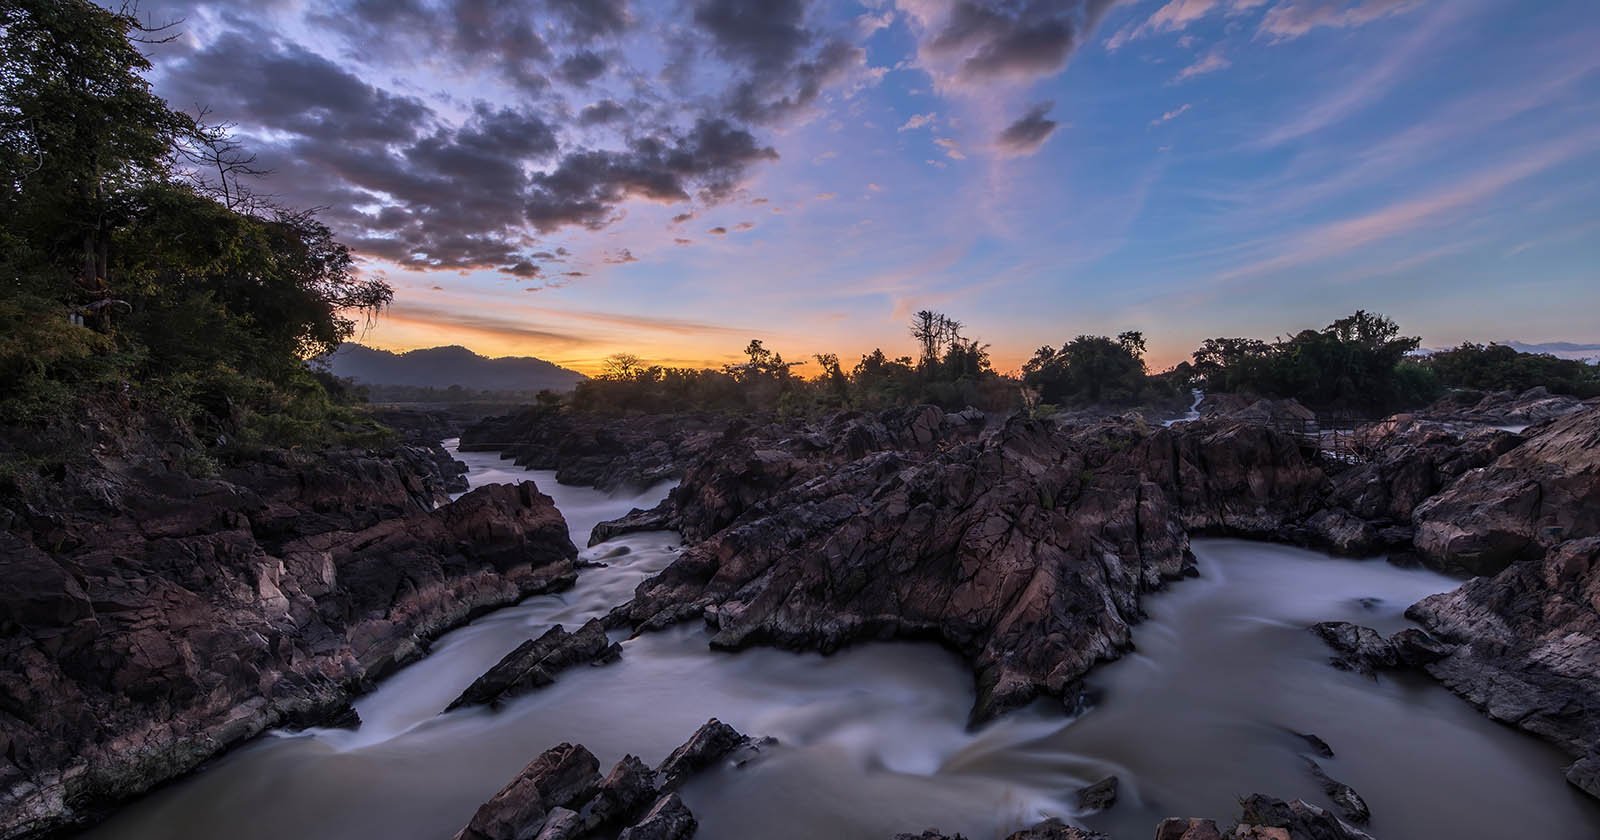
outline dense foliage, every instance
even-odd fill
[[[348,251],[312,216],[252,200],[234,179],[249,169],[236,164],[224,132],[172,109],[150,89],[139,42],[156,38],[131,15],[110,11],[85,0],[3,0],[0,8],[0,214],[0,423],[22,428],[41,425],[110,394],[121,404],[156,403],[210,443],[316,443],[341,430],[360,436],[371,432],[331,400],[324,382],[306,367],[305,358],[330,351],[354,333],[357,319],[383,309],[393,294],[383,282],[357,274]],[[194,166],[199,160],[212,167],[208,177]]]
[[[1384,410],[1421,404],[1439,395],[1439,383],[1429,369],[1410,357],[1420,344],[1420,338],[1402,336],[1396,323],[1383,315],[1359,311],[1320,330],[1306,330],[1271,343],[1249,338],[1209,338],[1194,353],[1188,371],[1198,385],[1214,392],[1293,398],[1314,407],[1356,410]]]
[[[1040,400],[1047,405],[1103,405],[1134,404],[1151,397],[1170,397],[1173,390],[1166,380],[1149,378],[1143,357],[1146,349],[1143,333],[1129,330],[1115,337],[1081,335],[1057,348],[1042,346],[1023,366],[1023,381],[1037,391]]]
[[[1506,345],[1464,343],[1457,348],[1432,354],[1426,359],[1426,366],[1444,384],[1453,387],[1491,391],[1509,390],[1522,391],[1542,386],[1553,393],[1585,397],[1600,396],[1600,366],[1577,360],[1564,359],[1548,354],[1522,353]]]
[[[810,362],[789,362],[754,339],[745,349],[746,361],[716,369],[694,369],[646,365],[636,355],[620,354],[610,357],[602,374],[577,385],[571,403],[580,410],[609,412],[724,411],[774,411],[790,415],[845,408],[872,410],[914,403],[931,403],[953,409],[972,406],[998,411],[1012,409],[1018,398],[1015,383],[993,372],[985,344],[961,335],[962,324],[936,312],[922,311],[914,317],[911,332],[921,348],[919,358],[887,356],[880,348],[864,356],[847,371],[836,354],[814,355],[815,375],[808,379],[793,370]]]

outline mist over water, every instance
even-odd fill
[[[1117,807],[1081,821],[1118,838],[1148,838],[1163,815],[1233,817],[1238,795],[1255,792],[1328,804],[1301,760],[1306,744],[1292,732],[1313,732],[1330,742],[1338,757],[1320,760],[1330,775],[1354,786],[1371,804],[1378,838],[1600,837],[1600,808],[1562,781],[1563,756],[1531,738],[1489,721],[1459,699],[1419,676],[1367,678],[1329,668],[1328,651],[1305,627],[1320,620],[1347,619],[1390,632],[1403,626],[1406,605],[1457,583],[1434,573],[1239,541],[1196,540],[1201,576],[1144,599],[1150,617],[1134,631],[1139,651],[1090,675],[1096,704],[1074,719],[1058,703],[1040,702],[972,733],[964,727],[973,699],[972,676],[955,656],[929,643],[873,643],[826,656],[757,649],[731,654],[711,651],[697,623],[627,640],[620,663],[566,672],[549,688],[515,699],[500,710],[439,711],[506,652],[558,622],[571,629],[627,600],[638,582],[671,562],[680,545],[674,533],[624,536],[582,552],[608,566],[582,570],[576,588],[495,612],[439,639],[430,656],[389,678],[357,704],[361,729],[267,736],[229,754],[199,773],[139,801],[90,834],[102,838],[444,838],[458,830],[476,809],[539,752],[562,741],[587,745],[606,767],[629,751],[655,764],[710,716],[782,742],[742,769],[720,768],[694,779],[681,793],[701,821],[700,838],[885,838],[933,826],[979,840],[1052,816],[1071,816],[1076,789],[1114,772],[1123,782]],[[658,501],[665,488],[630,498],[558,485],[550,472],[522,471],[492,454],[464,453],[473,484],[533,480],[556,500],[581,547],[594,523]]]

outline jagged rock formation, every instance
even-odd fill
[[[1492,577],[1477,577],[1454,591],[1427,598],[1410,608],[1406,614],[1455,647],[1449,655],[1427,666],[1427,672],[1494,718],[1525,729],[1561,746],[1578,761],[1567,773],[1570,781],[1599,798],[1595,751],[1600,742],[1600,536],[1561,543],[1541,560],[1518,561]]]
[[[320,723],[347,714],[349,699],[371,681],[424,654],[429,639],[482,613],[573,582],[575,550],[561,514],[532,485],[484,487],[442,507],[445,483],[431,452],[403,448],[384,457],[343,451],[314,457],[273,452],[207,480],[151,464],[98,470],[70,477],[59,499],[45,495],[0,517],[0,713],[0,837],[44,833],[92,816],[112,802],[137,794],[272,726]]]
[[[615,836],[622,840],[685,840],[693,835],[698,823],[674,791],[693,774],[705,770],[737,750],[755,748],[750,738],[712,718],[653,771],[635,756],[625,756],[602,780],[597,759],[583,747],[562,743],[540,755],[476,812],[454,840],[563,840]]]
[[[532,406],[507,416],[485,419],[465,429],[460,436],[460,451],[495,451],[528,469],[555,470],[559,483],[597,487],[609,491],[625,487],[640,489],[676,478],[693,458],[704,453],[715,444],[725,429],[744,426],[752,422],[713,415],[662,415],[615,418],[576,414]]]
[[[1555,419],[1598,404],[1595,400],[1585,401],[1569,396],[1551,394],[1545,387],[1537,387],[1524,391],[1479,392],[1467,390],[1450,393],[1420,413],[1434,419],[1456,422],[1489,425],[1531,425]]]
[[[646,630],[701,616],[716,630],[711,644],[731,650],[756,643],[826,651],[860,640],[895,637],[936,638],[969,658],[978,676],[975,721],[1046,695],[1070,696],[1087,669],[1127,649],[1141,594],[1192,569],[1186,528],[1269,535],[1300,519],[1318,501],[1325,478],[1287,438],[1260,426],[1191,424],[1182,431],[1149,427],[1136,417],[1071,428],[1016,417],[990,435],[976,436],[973,419],[926,407],[896,416],[836,420],[820,433],[781,440],[732,440],[690,471],[672,498],[675,525],[698,543],[645,585],[611,619]]]
[[[1483,469],[1467,474],[1416,508],[1413,515],[1418,551],[1446,567],[1456,567],[1474,574],[1493,574],[1517,561],[1537,560],[1564,541],[1600,535],[1600,407],[1567,415],[1539,429],[1527,442],[1505,453]]]
[[[609,643],[602,622],[593,618],[574,633],[567,633],[559,623],[539,637],[526,641],[504,657],[492,668],[473,682],[445,711],[449,711],[468,705],[498,705],[511,697],[552,684],[560,672],[580,664],[602,664],[616,661],[621,655],[621,645]]]

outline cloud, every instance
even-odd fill
[[[579,112],[578,119],[579,124],[585,126],[594,126],[614,122],[627,116],[627,110],[622,105],[611,99],[605,99],[586,106]]]
[[[1032,105],[1024,114],[1001,131],[997,139],[997,146],[1003,153],[1015,156],[1032,155],[1052,136],[1059,126],[1058,122],[1049,118],[1048,114],[1055,104],[1052,100]]]
[[[916,114],[907,119],[907,121],[898,128],[898,132],[905,132],[921,128],[931,124],[935,121],[937,115],[933,112],[922,114]]]
[[[1263,18],[1259,30],[1260,34],[1280,39],[1290,39],[1300,37],[1319,27],[1338,28],[1356,27],[1418,7],[1421,0],[1289,0],[1269,10]]]
[[[1117,0],[922,0],[903,7],[917,24],[919,63],[932,74],[941,86],[974,86],[999,81],[1025,82],[1060,72],[1075,49]]]
[[[725,235],[729,232],[725,226],[716,226],[707,230],[707,233],[720,236]]]
[[[1194,62],[1181,70],[1175,77],[1173,81],[1183,81],[1197,76],[1219,71],[1231,67],[1231,61],[1223,54],[1222,47],[1217,45]]]
[[[1189,111],[1193,105],[1189,103],[1185,103],[1179,107],[1168,111],[1162,114],[1159,118],[1153,119],[1150,123],[1151,126],[1156,126],[1175,119]]]
[[[954,160],[965,160],[966,156],[961,150],[959,144],[954,139],[940,137],[934,139],[933,143],[943,149],[947,157]]]
[[[726,95],[724,106],[738,119],[761,123],[781,120],[812,105],[825,87],[842,80],[852,70],[865,68],[865,51],[841,37],[826,35],[807,26],[808,0],[696,0],[692,4],[692,21],[709,37],[711,52],[742,73]]]
[[[708,204],[728,198],[750,164],[778,158],[773,148],[760,145],[749,131],[735,126],[724,119],[700,119],[688,133],[676,137],[646,136],[633,139],[624,150],[582,150],[566,154],[552,171],[534,174],[526,197],[525,216],[535,229],[545,233],[574,225],[597,229],[610,223],[619,204],[632,197],[667,203],[689,200],[692,191]]]
[[[558,75],[566,82],[579,86],[586,85],[602,76],[607,71],[607,62],[597,53],[587,50],[583,50],[568,57],[562,61],[557,70]]]

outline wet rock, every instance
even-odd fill
[[[725,650],[760,644],[828,652],[857,641],[898,637],[937,638],[963,654],[977,673],[980,694],[972,715],[978,721],[1046,694],[1071,699],[1084,672],[1128,649],[1142,594],[1193,571],[1187,527],[1268,535],[1310,513],[1326,480],[1289,439],[1263,427],[1187,424],[1182,431],[1149,427],[1135,417],[1070,428],[1020,417],[974,441],[946,417],[943,437],[916,448],[928,435],[861,417],[836,422],[845,442],[819,451],[814,443],[738,441],[690,469],[673,497],[680,526],[692,543],[674,563],[644,584],[611,619],[645,631],[700,617],[716,631],[711,644]]]
[[[516,778],[478,809],[466,827],[455,835],[455,840],[519,840],[538,836],[552,810],[559,807],[571,812],[570,806],[591,797],[599,782],[598,760],[582,746],[563,743],[546,751],[524,768]],[[569,822],[564,815],[561,822]]]
[[[1343,670],[1354,671],[1371,676],[1376,670],[1396,667],[1400,662],[1394,645],[1373,629],[1348,622],[1334,621],[1315,624],[1310,629],[1332,648],[1337,654],[1329,660],[1333,665]]]
[[[84,468],[1,517],[11,525],[0,538],[0,700],[0,777],[0,836],[49,833],[100,815],[108,806],[181,774],[245,739],[277,726],[354,725],[349,699],[374,681],[425,654],[429,640],[491,609],[572,584],[576,552],[559,511],[532,484],[483,487],[443,506],[445,482],[426,447],[400,447],[384,452],[267,452],[204,479],[124,451],[115,462]]]
[[[1330,777],[1317,762],[1308,758],[1306,762],[1313,777],[1319,784],[1325,793],[1341,811],[1345,819],[1358,824],[1366,824],[1371,816],[1368,806],[1356,791],[1348,785]]]
[[[668,793],[657,801],[639,822],[618,834],[618,840],[685,840],[693,836],[698,827],[698,822],[676,793]]]
[[[658,791],[656,773],[635,756],[629,754],[619,761],[599,784],[595,795],[582,811],[582,827],[585,832],[592,832],[604,827],[622,824],[642,810],[656,797]]]
[[[1565,776],[1568,782],[1593,797],[1600,798],[1600,747],[1596,747],[1586,756],[1575,762],[1566,769]]]
[[[1238,825],[1230,836],[1234,840],[1350,840],[1373,840],[1369,835],[1344,823],[1325,810],[1300,800],[1287,802],[1258,794],[1253,794],[1241,800],[1241,814]]]
[[[1473,574],[1493,574],[1520,560],[1536,561],[1561,542],[1600,535],[1600,404],[1567,415],[1541,428],[1523,444],[1509,451],[1484,468],[1465,475],[1442,492],[1417,507],[1414,516],[1417,549],[1434,563]]]
[[[1543,737],[1566,750],[1575,759],[1589,760],[1578,773],[1581,780],[1592,763],[1589,750],[1600,741],[1600,598],[1600,536],[1557,544],[1540,560],[1515,563],[1494,576],[1474,578],[1452,592],[1431,596],[1412,606],[1406,614],[1450,646],[1449,654],[1426,666],[1427,672],[1494,718]]]
[[[609,643],[602,621],[592,618],[574,633],[567,633],[561,625],[556,625],[539,637],[524,642],[471,684],[463,693],[446,708],[446,712],[468,705],[497,705],[512,697],[552,684],[560,672],[578,665],[613,661],[620,656],[620,646]]]
[[[687,778],[711,766],[734,751],[751,743],[750,739],[733,728],[713,718],[697,730],[687,741],[672,752],[655,771],[662,781],[661,787],[662,791],[672,791],[680,787]]]
[[[1389,642],[1393,646],[1398,664],[1409,667],[1420,667],[1438,661],[1449,654],[1454,647],[1435,638],[1419,628],[1405,628],[1391,636]]]
[[[1166,818],[1157,826],[1154,840],[1222,840],[1222,834],[1213,820],[1197,818]]]
[[[1008,836],[1007,840],[1107,840],[1104,835],[1068,825],[1058,819],[1049,819],[1026,829],[1014,833]]]
[[[1312,752],[1321,757],[1330,758],[1334,757],[1335,753],[1331,747],[1325,740],[1314,734],[1308,733],[1294,733],[1299,737],[1304,740]]]
[[[1493,392],[1459,391],[1442,398],[1423,412],[1429,417],[1458,422],[1494,425],[1529,425],[1556,419],[1583,409],[1586,404],[1575,397],[1551,394],[1545,387],[1536,387],[1523,392],[1507,391]]]
[[[1113,806],[1117,800],[1119,785],[1119,779],[1115,776],[1109,776],[1078,791],[1077,799],[1080,810],[1087,811],[1103,811]]]
[[[576,840],[584,835],[582,818],[577,812],[558,806],[550,810],[534,840]]]

